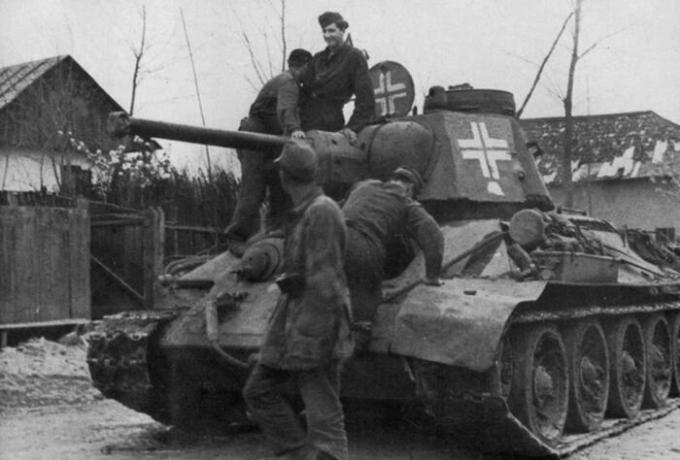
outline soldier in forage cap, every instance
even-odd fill
[[[300,104],[302,124],[305,130],[317,129],[328,131],[340,131],[349,139],[350,143],[355,143],[357,133],[373,118],[375,110],[374,92],[368,71],[368,67],[364,53],[345,40],[345,31],[350,25],[338,12],[324,12],[318,19],[327,46],[325,50],[315,54],[310,64],[310,73],[303,90]],[[342,108],[353,96],[355,96],[355,108],[349,120],[346,124]]]
[[[259,210],[269,188],[269,227],[279,227],[284,210],[289,206],[289,200],[281,188],[277,173],[272,162],[279,150],[259,151],[238,150],[238,156],[241,163],[242,178],[238,201],[232,220],[225,231],[230,249],[235,254],[239,256],[244,252],[246,240],[256,232],[259,226]],[[300,120],[298,102],[301,82],[308,69],[312,56],[308,50],[296,49],[290,53],[288,60],[288,69],[267,82],[260,91],[250,108],[248,117],[242,120],[240,129],[246,131],[289,136],[294,139],[301,139],[305,137]]]
[[[256,365],[242,390],[252,418],[258,423],[267,441],[276,455],[288,459],[347,459],[348,452],[342,405],[339,398],[340,363],[351,355],[352,339],[350,331],[351,313],[344,269],[346,230],[342,214],[337,204],[323,193],[315,181],[317,166],[316,152],[304,142],[289,142],[276,161],[284,190],[292,197],[293,207],[288,213],[284,225],[284,257],[283,274],[276,280],[282,293],[270,319]],[[306,429],[284,397],[285,384],[293,382],[305,406]]]

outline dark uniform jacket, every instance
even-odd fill
[[[349,44],[345,43],[333,54],[328,48],[314,55],[310,65],[310,78],[306,80],[301,101],[301,114],[304,130],[317,129],[328,131],[337,131],[346,127],[343,113],[343,106],[355,95],[355,109],[346,126],[358,133],[373,117],[375,108],[374,93],[368,70],[367,62],[362,52]]]
[[[290,211],[285,229],[284,258],[284,274],[298,274],[303,284],[301,291],[282,294],[272,315],[260,354],[260,362],[267,367],[289,370],[301,370],[314,368],[336,359],[345,359],[351,354],[352,342],[349,328],[351,322],[348,291],[344,271],[344,261],[346,242],[346,230],[341,211],[333,200],[327,197],[317,188],[305,202]]]
[[[249,117],[255,118],[262,123],[265,132],[271,134],[281,134],[290,135],[293,131],[301,129],[301,125],[298,105],[299,93],[299,84],[289,71],[285,71],[268,81],[259,92],[249,111]]]
[[[415,239],[425,256],[426,272],[428,277],[435,278],[439,276],[442,263],[444,245],[443,236],[439,227],[433,217],[416,201],[404,195],[403,190],[398,184],[376,180],[367,180],[357,184],[350,193],[342,209],[346,219],[347,226],[355,229],[373,242],[373,247],[384,249],[385,245],[399,233],[405,233]],[[384,258],[384,253],[375,256]]]

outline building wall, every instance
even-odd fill
[[[680,227],[680,191],[667,184],[652,181],[647,178],[598,181],[576,184],[574,199],[574,207],[586,211],[594,217],[601,218],[611,221],[620,226],[649,230],[654,230],[658,228],[675,228],[678,234]],[[550,192],[556,205],[561,205],[564,200],[564,191],[558,188],[551,188]]]
[[[89,169],[90,165],[84,155],[52,152],[29,149],[0,148],[0,190],[16,192],[40,191],[43,186],[47,192],[59,192],[61,182],[61,165],[69,165],[78,166],[84,169]]]

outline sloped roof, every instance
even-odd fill
[[[47,71],[52,68],[66,57],[62,55],[40,60],[22,63],[14,65],[8,67],[0,68],[0,108],[4,107],[17,97],[20,93],[41,77]]]
[[[124,110],[70,55],[60,55],[44,59],[21,63],[6,67],[0,68],[0,110],[17,98],[20,94],[43,76],[47,72],[61,63],[66,62],[74,66],[88,78],[91,82],[112,104],[118,110]]]
[[[680,173],[680,126],[651,111],[632,112],[574,117],[575,140],[572,146],[572,176],[574,181],[591,180],[627,179],[665,175],[672,171]],[[564,117],[552,117],[520,120],[529,142],[535,141],[544,153],[537,158],[537,165],[547,184],[559,184],[560,178],[563,137],[565,126]]]

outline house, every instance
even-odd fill
[[[574,207],[586,211],[591,215],[609,220],[622,226],[654,231],[672,239],[680,228],[680,190],[677,185],[680,177],[680,126],[651,111],[634,112],[574,117],[575,139],[572,148],[572,177],[574,185]],[[557,205],[564,201],[564,190],[562,186],[561,160],[563,149],[564,117],[525,119],[520,122],[530,143],[535,142],[538,147],[536,157],[537,165]]]
[[[81,141],[91,150],[101,149],[107,151],[116,147],[115,142],[106,134],[106,120],[109,112],[123,110],[70,55],[62,55],[0,68],[0,191],[38,191],[57,192],[65,188],[74,189],[81,183],[90,183],[87,171],[90,165],[86,153],[78,145]]]

